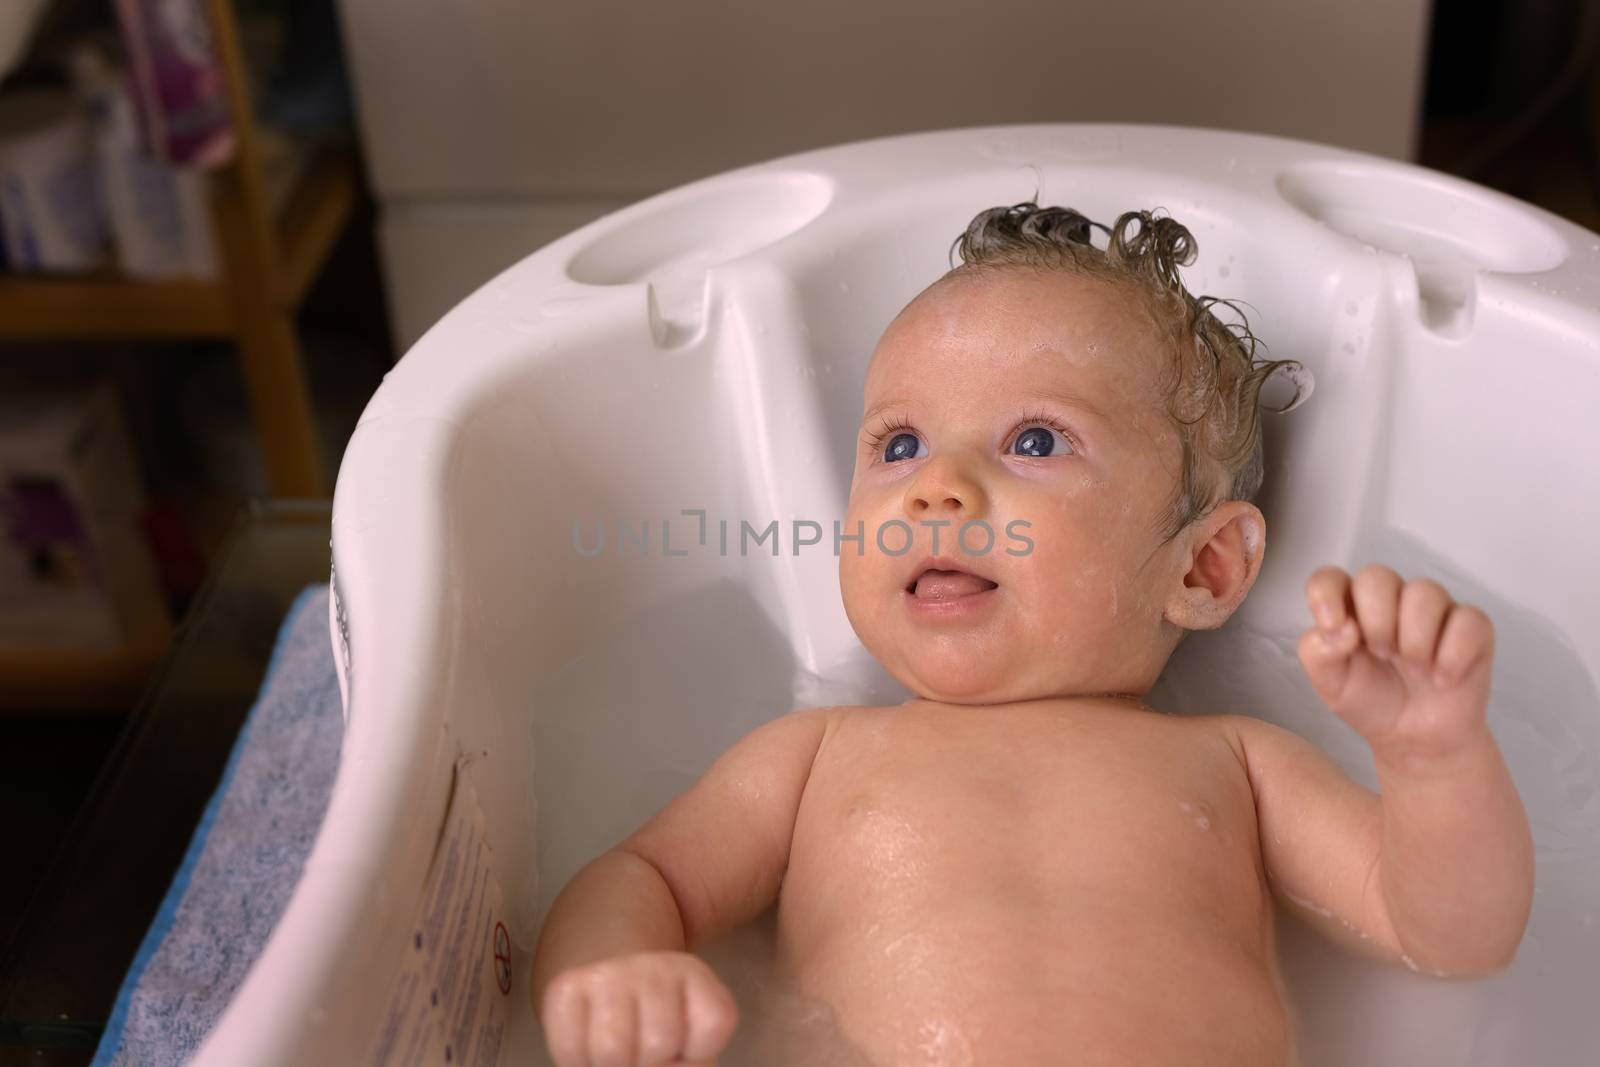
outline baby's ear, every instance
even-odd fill
[[[1219,628],[1235,611],[1253,585],[1259,571],[1265,547],[1265,520],[1258,508],[1246,501],[1232,500],[1218,505],[1194,524],[1190,542],[1191,564],[1180,587],[1168,597],[1164,618],[1187,630],[1207,630]]]

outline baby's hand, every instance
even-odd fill
[[[1323,567],[1313,574],[1306,587],[1307,603],[1317,624],[1302,635],[1298,648],[1301,661],[1319,695],[1339,716],[1366,739],[1376,753],[1400,756],[1440,756],[1459,751],[1482,734],[1487,706],[1494,638],[1492,623],[1479,608],[1455,603],[1441,585],[1429,579],[1402,580],[1391,568],[1369,564],[1352,579],[1340,567]]]
[[[700,1067],[711,1064],[728,1043],[738,1022],[736,1001],[703,960],[688,952],[661,951],[629,954],[565,971],[552,978],[541,1004],[541,1018],[550,1052],[557,1067]]]

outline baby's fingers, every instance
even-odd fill
[[[1306,630],[1301,636],[1298,647],[1299,656],[1309,679],[1321,698],[1331,707],[1337,705],[1347,683],[1354,653],[1360,645],[1359,631],[1355,619],[1347,618],[1336,629],[1329,631],[1314,628]]]
[[[1342,568],[1325,565],[1312,574],[1306,585],[1307,604],[1317,624],[1322,630],[1334,631],[1349,617],[1348,604],[1350,577]]]
[[[684,1062],[679,1059],[685,1047],[687,1024],[684,994],[684,974],[668,973],[660,976],[646,995],[642,997],[639,1005],[640,1019],[638,1062],[641,1067],[662,1067]]]
[[[636,1067],[638,1045],[639,1005],[632,990],[614,990],[601,988],[592,993],[590,1000],[589,1025],[589,1061],[592,1067]]]
[[[558,1067],[590,1067],[588,1035],[590,1016],[588,995],[582,984],[565,975],[552,982],[546,995],[542,1019],[552,1059]]]
[[[1442,624],[1453,603],[1449,594],[1438,582],[1425,578],[1408,581],[1400,592],[1398,631],[1398,649],[1402,659],[1423,671],[1432,669],[1441,634]]]
[[[1397,647],[1396,633],[1402,579],[1394,570],[1379,564],[1370,564],[1359,571],[1352,581],[1351,596],[1365,643],[1375,656],[1386,659]]]
[[[686,978],[684,986],[687,1032],[683,1048],[684,1059],[691,1061],[710,1061],[723,1050],[730,1041],[738,1021],[738,1007],[731,994],[706,966],[702,974],[690,973]]]
[[[1434,683],[1442,688],[1453,685],[1460,681],[1480,663],[1489,661],[1493,654],[1494,642],[1493,626],[1486,614],[1474,606],[1458,604],[1449,612],[1440,638],[1434,674]]]

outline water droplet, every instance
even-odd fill
[[[1218,266],[1218,273],[1219,277],[1225,278],[1230,275],[1230,268],[1225,265]]]
[[[1357,315],[1359,311],[1359,307],[1357,303],[1352,301],[1346,303],[1345,308],[1346,313],[1351,316]]]

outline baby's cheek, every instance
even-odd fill
[[[870,576],[868,558],[856,556],[852,543],[841,544],[839,564],[840,590],[846,611],[853,623],[858,625],[865,620],[863,616],[863,587],[868,584]]]
[[[1069,616],[1097,626],[1121,617],[1135,598],[1138,548],[1141,543],[1130,520],[1132,509],[1113,497],[1087,493],[1042,509],[1042,520],[1029,532],[1035,543],[1031,571],[1040,588],[1042,603],[1056,605]]]
[[[1059,527],[1033,533],[1034,547],[1027,562],[1026,572],[1032,599],[1042,612],[1059,616],[1063,622],[1094,614],[1096,606],[1105,597],[1106,569],[1098,539]]]

